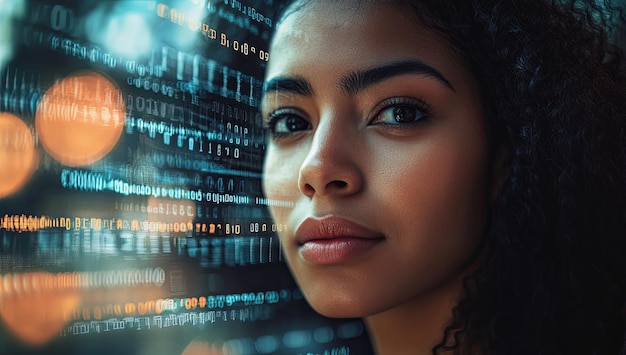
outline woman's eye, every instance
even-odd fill
[[[311,129],[311,125],[309,121],[300,115],[290,111],[284,111],[280,110],[270,114],[267,125],[270,132],[276,138]]]
[[[429,116],[429,107],[424,103],[422,101],[404,98],[397,99],[392,99],[387,102],[383,102],[384,107],[379,112],[371,124],[392,125],[403,125],[416,123],[425,119]]]

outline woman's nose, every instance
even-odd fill
[[[321,125],[316,129],[310,149],[301,166],[299,173],[299,188],[302,193],[310,198],[326,196],[343,197],[355,194],[362,190],[364,182],[363,172],[359,164],[359,151],[358,132],[351,133],[347,130],[329,125]]]

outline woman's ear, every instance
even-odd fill
[[[502,143],[494,152],[491,168],[492,168],[491,175],[491,189],[490,199],[492,203],[497,199],[501,191],[502,186],[510,170],[511,146],[507,143]]]

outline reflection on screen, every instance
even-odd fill
[[[265,200],[260,189],[265,137],[258,111],[264,67],[269,58],[268,40],[275,23],[276,5],[273,0],[53,1],[0,0],[0,135],[0,354],[362,354],[371,352],[362,322],[355,320],[328,320],[310,310],[286,269],[275,232],[284,226],[274,224],[267,213],[267,204],[285,202]]]

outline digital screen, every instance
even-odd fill
[[[273,224],[266,206],[285,202],[265,199],[260,188],[266,137],[259,112],[264,70],[269,57],[269,39],[276,24],[277,3],[273,0],[43,1],[0,0],[0,229],[0,354],[366,354],[371,352],[365,328],[359,319],[330,320],[311,311],[284,264],[276,232],[284,226]]]

